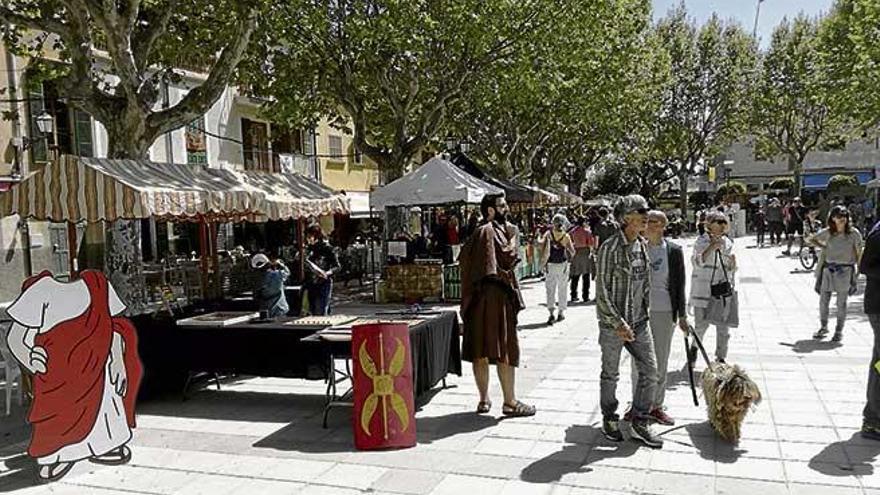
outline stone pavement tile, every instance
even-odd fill
[[[740,495],[744,494],[765,495],[788,495],[789,491],[785,483],[781,482],[760,481],[738,478],[731,478],[719,476],[715,480],[715,490],[716,495]]]
[[[297,491],[306,486],[301,483],[259,479],[234,477],[208,474],[196,474],[190,483],[185,485],[175,492],[175,495],[233,495],[247,491],[254,493],[289,494]]]
[[[556,484],[553,488],[551,495],[630,495],[630,492],[615,491],[603,489],[595,489],[569,486]]]
[[[535,440],[510,439],[493,437],[486,437],[481,440],[474,450],[475,453],[503,456],[524,457],[529,457],[529,453],[534,446]]]
[[[834,464],[816,463],[810,463],[798,461],[784,461],[785,470],[788,481],[791,483],[819,484],[858,487],[859,483],[858,479],[850,473],[847,473]]]
[[[734,463],[716,463],[716,474],[720,476],[755,479],[757,480],[780,481],[785,480],[785,473],[783,469],[783,462],[779,460],[765,459],[740,458]]]
[[[500,494],[504,487],[507,481],[502,479],[452,474],[444,477],[438,485],[431,491],[431,495],[460,495],[464,493],[470,493],[482,495],[489,495]]]
[[[835,442],[839,440],[836,429],[830,428],[814,428],[799,426],[777,426],[777,432],[780,442],[794,442],[827,444]]]
[[[138,467],[134,466],[118,466],[112,468],[100,469],[74,478],[68,482],[81,486],[128,490],[162,494],[174,494],[197,477],[198,473]]]
[[[505,483],[499,493],[502,495],[552,495],[555,486],[548,484],[538,484],[530,483],[518,480],[510,480]]]
[[[488,431],[492,437],[534,440],[545,439],[545,432],[548,428],[540,424],[524,423],[502,422]],[[564,436],[557,441],[564,441]],[[564,435],[564,428],[562,428],[563,432]],[[553,440],[557,440],[555,437]]]
[[[827,428],[835,426],[830,416],[823,412],[815,410],[811,412],[788,412],[780,413],[774,411],[775,415],[775,422],[777,425],[796,426],[805,426]]]
[[[833,414],[831,418],[835,426],[839,428],[846,429],[852,428],[853,429],[857,429],[861,428],[863,419],[862,415],[846,414]]]
[[[674,472],[692,474],[707,475],[711,476],[715,475],[715,461],[703,458],[699,455],[675,452],[667,452],[664,444],[664,450],[655,452],[651,460],[650,465],[651,471]]]
[[[760,440],[744,438],[735,446],[723,441],[718,441],[716,445],[715,456],[717,460],[724,462],[731,458],[742,456],[749,458],[757,458],[782,459],[778,441],[772,440]]]
[[[511,479],[518,478],[524,469],[534,462],[534,460],[526,458],[504,457],[500,456],[477,454],[462,454],[460,461],[455,467],[455,473],[467,475],[484,476],[499,478]]]
[[[352,458],[352,462],[365,465],[382,466],[391,468],[408,469],[442,472],[450,472],[460,465],[462,454],[458,452],[416,448],[410,449],[379,451],[373,451],[366,455]]]
[[[842,462],[846,460],[843,447],[840,445],[830,444],[832,445],[786,442],[780,442],[780,447],[784,459],[789,460],[795,460],[808,461],[820,454],[825,458]]]
[[[346,464],[338,464],[332,468],[320,477],[320,482],[331,484],[337,486],[354,488],[363,490],[369,488],[389,470],[381,467]]]
[[[686,494],[688,493],[695,494],[714,493],[715,481],[712,476],[703,476],[661,472],[652,472],[647,475],[647,479],[641,490],[642,494],[673,495]]]
[[[861,488],[853,487],[833,486],[795,482],[789,482],[789,495],[862,495],[863,491]],[[880,493],[876,494],[871,494],[865,491],[865,495],[880,495]]]
[[[420,471],[404,469],[393,469],[388,471],[372,485],[372,490],[421,495],[429,493],[436,487],[445,476],[443,473],[434,473],[426,471]]]
[[[125,492],[117,489],[93,487],[86,487],[59,482],[48,485],[35,486],[14,491],[15,495],[82,495],[86,494],[91,495],[129,495],[133,492]],[[150,493],[148,492],[139,492],[142,493]]]
[[[342,488],[337,486],[317,485],[308,485],[299,491],[295,492],[295,495],[360,495],[364,493],[363,491],[349,488]]]
[[[643,470],[629,469],[607,466],[586,466],[576,471],[563,474],[560,480],[562,484],[598,489],[603,489],[630,492],[636,492],[645,487],[647,472]]]

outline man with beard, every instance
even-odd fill
[[[517,334],[517,314],[524,306],[514,270],[519,260],[515,233],[506,220],[508,208],[504,195],[486,195],[480,204],[483,220],[463,247],[460,256],[462,287],[461,313],[464,324],[462,355],[464,360],[472,362],[475,379],[480,397],[476,413],[488,413],[492,406],[488,396],[489,364],[495,364],[504,397],[502,412],[505,416],[533,416],[536,411],[535,407],[523,403],[516,399],[514,387],[515,369],[519,364],[520,351]]]

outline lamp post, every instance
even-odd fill
[[[732,166],[736,162],[733,160],[724,160],[723,162],[726,185],[727,185],[729,189],[730,182],[730,178],[732,170]]]
[[[35,119],[38,134],[33,137],[24,136],[12,139],[12,143],[14,148],[14,158],[13,169],[11,175],[14,182],[20,180],[22,175],[21,170],[21,154],[33,147],[35,143],[43,139],[54,131],[54,117],[44,110]]]
[[[569,160],[564,164],[563,169],[563,177],[565,180],[569,193],[573,193],[572,189],[572,185],[574,181],[575,177],[576,169],[576,164]]]
[[[753,37],[757,42],[757,35],[758,23],[760,14],[761,6],[764,0],[757,0],[756,12],[753,33]]]

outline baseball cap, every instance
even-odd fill
[[[264,254],[260,253],[253,256],[251,260],[251,266],[255,269],[259,269],[263,267],[269,263],[269,258]]]
[[[643,196],[636,194],[621,197],[616,204],[614,213],[617,218],[621,219],[628,214],[634,212],[640,212],[647,213],[648,207],[647,202]]]

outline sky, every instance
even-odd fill
[[[758,34],[762,47],[767,47],[774,28],[785,16],[792,18],[802,11],[808,15],[813,16],[830,10],[834,0],[764,0],[761,5],[760,16],[758,22]],[[702,24],[715,12],[723,19],[736,19],[746,27],[748,32],[753,31],[756,11],[757,0],[684,0],[689,14]],[[655,19],[665,16],[669,9],[677,4],[682,0],[652,0]]]

